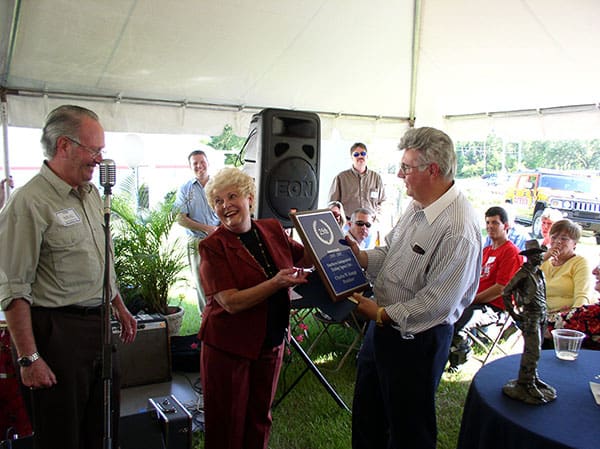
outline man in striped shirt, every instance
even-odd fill
[[[481,264],[481,241],[479,224],[474,211],[466,198],[455,185],[456,157],[452,141],[445,133],[433,128],[418,128],[408,130],[398,146],[403,152],[398,176],[404,180],[408,194],[413,200],[385,240],[386,245],[367,251],[360,251],[356,244],[347,239],[363,268],[375,279],[373,301],[355,293],[359,312],[373,321],[368,328],[359,356],[353,407],[353,448],[435,448],[437,433],[435,410],[435,394],[446,363],[455,322],[472,300],[477,289]]]

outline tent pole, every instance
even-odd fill
[[[9,155],[8,134],[8,115],[7,100],[6,91],[3,87],[0,91],[0,98],[1,102],[0,113],[2,123],[3,137],[4,168],[4,178],[8,181],[4,184],[5,194],[5,200],[8,200],[9,195],[11,190],[9,181],[10,177]]]
[[[419,63],[419,59],[421,28],[421,14],[422,9],[421,0],[414,0],[413,21],[412,52],[411,50],[411,69],[410,92],[409,117],[409,126],[414,128],[416,117],[416,107],[417,85],[417,79]]]

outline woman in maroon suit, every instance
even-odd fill
[[[279,222],[273,219],[252,220],[251,213],[256,191],[253,178],[234,168],[225,168],[209,180],[205,188],[208,200],[221,221],[221,225],[200,244],[201,263],[200,270],[203,287],[207,297],[207,305],[203,314],[199,337],[202,341],[201,370],[205,417],[205,449],[267,449],[271,423],[270,407],[275,393],[283,356],[284,340],[288,336],[290,304],[289,288],[306,281],[306,273],[294,266],[302,266],[305,261],[303,246],[288,237]]]

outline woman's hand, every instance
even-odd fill
[[[277,284],[281,288],[287,288],[292,287],[296,285],[301,284],[308,282],[307,278],[311,271],[300,268],[293,267],[280,270],[273,279]]]
[[[561,251],[558,247],[552,247],[548,250],[547,255],[548,253],[548,258],[550,258],[552,265],[556,266],[561,264],[560,263],[559,258]]]
[[[280,290],[285,289],[308,282],[307,278],[311,271],[300,268],[287,268],[281,270],[272,278],[266,280],[254,286],[242,290],[234,289],[230,289],[219,292],[214,295],[215,300],[229,313],[237,313],[247,309],[256,305],[263,301]]]

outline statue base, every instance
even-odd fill
[[[510,398],[534,405],[541,405],[546,404],[555,400],[557,396],[555,388],[554,388],[537,378],[534,383],[519,383],[517,379],[512,380],[503,386],[503,393],[510,397]]]

